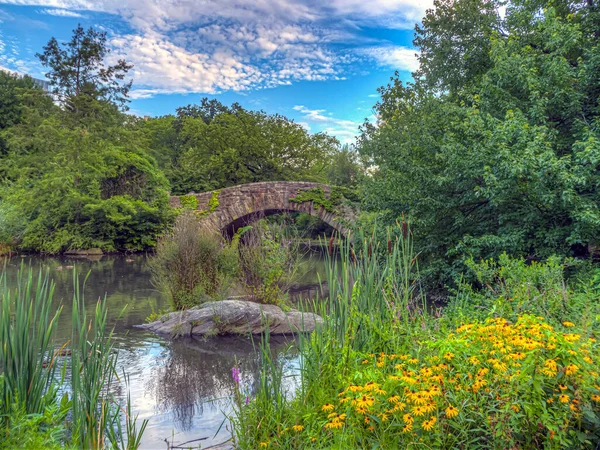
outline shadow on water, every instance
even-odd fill
[[[9,284],[16,285],[17,273],[21,263],[34,270],[47,270],[56,284],[54,302],[56,307],[64,306],[56,336],[58,343],[63,344],[70,338],[73,286],[73,266],[76,266],[82,281],[85,274],[91,271],[84,290],[87,312],[91,315],[99,297],[107,296],[109,325],[114,328],[115,347],[119,350],[118,373],[123,369],[129,374],[132,406],[141,419],[150,419],[140,448],[149,449],[166,449],[165,438],[175,443],[206,437],[201,443],[205,447],[225,441],[231,436],[225,418],[232,410],[231,400],[234,390],[231,368],[237,365],[240,370],[243,388],[251,398],[259,376],[260,362],[253,341],[247,337],[188,338],[172,341],[132,327],[143,322],[150,312],[168,309],[168,301],[152,286],[144,255],[119,255],[90,259],[63,256],[57,257],[26,256],[5,260]],[[317,272],[324,269],[323,262],[314,256],[307,260],[301,276],[290,292],[290,301],[313,298],[318,288]],[[290,373],[297,369],[298,361],[291,338],[271,337],[271,351]],[[114,392],[120,396],[127,395],[123,385],[117,385]],[[290,390],[295,378],[289,378]]]

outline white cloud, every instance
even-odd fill
[[[37,11],[42,14],[56,16],[61,17],[80,18],[84,18],[88,17],[75,11],[73,11],[65,9],[44,9],[40,11]]]
[[[379,65],[391,68],[397,70],[414,72],[419,68],[419,64],[417,56],[417,51],[418,50],[400,46],[386,46],[382,47],[371,47],[364,49],[360,49],[358,52],[375,60]]]
[[[355,142],[355,138],[359,133],[359,127],[360,123],[349,120],[336,118],[330,115],[325,110],[319,109],[310,109],[302,105],[297,105],[292,108],[303,115],[303,119],[302,123],[312,124],[319,128],[319,131],[323,131],[338,138],[342,144],[350,144]]]
[[[132,98],[146,98],[157,94],[180,93],[213,93],[226,90],[243,91],[291,84],[296,81],[344,80],[352,64],[360,60],[375,59],[379,65],[411,71],[417,66],[411,50],[400,47],[377,47],[373,38],[361,36],[359,31],[362,26],[410,28],[422,17],[431,0],[289,0],[4,0],[0,3],[43,7],[41,13],[69,17],[80,17],[87,12],[102,12],[117,16],[128,25],[129,31],[121,36],[108,30],[114,57],[123,57],[134,64]]]

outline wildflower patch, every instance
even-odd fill
[[[462,325],[443,339],[428,341],[418,355],[402,354],[355,354],[355,369],[347,378],[347,384],[325,401],[316,405],[316,412],[304,423],[302,432],[324,446],[345,444],[394,442],[400,449],[412,443],[426,444],[434,448],[451,448],[468,442],[481,443],[469,448],[485,447],[490,440],[506,442],[507,447],[534,448],[545,442],[549,448],[579,448],[597,440],[600,421],[600,377],[597,363],[599,356],[595,340],[573,332],[569,324],[557,330],[540,317],[524,315],[513,324],[502,318]],[[318,399],[308,397],[309,403]]]

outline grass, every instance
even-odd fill
[[[98,300],[93,317],[88,317],[84,305],[83,289],[75,270],[73,276],[74,288],[71,339],[59,348],[55,348],[53,337],[62,308],[52,312],[54,284],[40,271],[36,277],[22,265],[18,275],[17,288],[11,289],[8,285],[6,273],[0,274],[0,335],[3,343],[0,354],[0,388],[2,395],[0,402],[0,421],[3,437],[0,441],[0,448],[28,447],[35,448],[69,447],[98,449],[107,447],[129,449],[137,448],[148,421],[137,422],[137,417],[132,416],[130,398],[124,410],[110,392],[117,375],[115,369],[118,354],[113,347],[112,332],[106,330],[106,300]],[[66,386],[68,391],[59,397],[58,386]]]
[[[469,262],[471,283],[463,282],[441,316],[428,306],[419,285],[418,264],[407,227],[389,231],[387,242],[378,243],[374,236],[360,236],[353,245],[341,241],[338,256],[329,258],[327,276],[329,292],[319,305],[326,324],[311,335],[300,337],[300,386],[293,397],[286,394],[279,362],[263,356],[263,374],[252,402],[237,402],[234,429],[239,448],[299,448],[467,448],[471,449],[548,448],[593,449],[600,440],[600,350],[596,340],[600,331],[600,292],[592,286],[569,287],[562,276],[563,267],[556,259],[533,264],[504,256],[497,261]]]

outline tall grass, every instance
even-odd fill
[[[255,399],[249,406],[237,403],[234,429],[240,448],[254,448],[269,441],[269,437],[284,431],[281,427],[289,420],[290,411],[297,402],[304,404],[316,389],[327,389],[328,385],[345,376],[355,362],[350,359],[357,352],[383,352],[408,346],[419,330],[426,329],[429,318],[424,297],[418,287],[418,269],[411,236],[407,229],[399,226],[398,230],[388,230],[387,240],[379,242],[375,235],[356,234],[353,240],[334,238],[330,241],[321,300],[317,299],[310,309],[319,313],[326,321],[312,334],[299,336],[300,360],[300,385],[294,399],[286,396],[280,364],[269,356],[268,335],[260,342],[261,373]]]
[[[0,405],[0,415],[4,417],[16,406],[23,409],[27,414],[42,414],[48,403],[54,400],[55,394],[53,383],[57,365],[52,338],[62,307],[52,313],[52,300],[54,293],[54,284],[40,271],[35,282],[32,271],[25,272],[22,267],[18,275],[16,290],[10,290],[5,270],[0,276],[0,343],[0,368],[2,372],[2,401]]]
[[[0,276],[0,335],[2,342],[0,357],[2,399],[0,403],[0,420],[4,426],[6,439],[11,437],[11,422],[15,422],[16,412],[32,415],[48,415],[48,411],[57,411],[49,421],[58,416],[64,419],[68,412],[70,421],[63,423],[66,440],[60,443],[81,448],[98,449],[106,447],[136,449],[147,424],[144,420],[137,428],[137,417],[132,416],[129,396],[126,409],[121,408],[111,392],[112,383],[116,378],[117,353],[113,346],[112,331],[107,331],[107,314],[106,299],[98,301],[93,316],[88,318],[85,306],[83,291],[85,281],[81,285],[75,270],[73,276],[74,287],[71,340],[56,351],[53,343],[53,337],[62,308],[52,313],[54,285],[41,271],[36,278],[22,266],[17,277],[17,288],[9,289],[6,271]],[[57,386],[66,383],[71,390],[60,399],[56,398]],[[31,433],[43,432],[44,423],[31,429]],[[59,364],[63,368],[60,379],[56,376]],[[127,425],[123,430],[122,421]]]
[[[219,233],[207,229],[198,221],[198,217],[191,211],[186,211],[178,217],[171,231],[159,240],[155,254],[148,262],[153,284],[169,298],[173,310],[181,310],[193,307],[210,300],[217,300],[225,297],[238,272],[237,239],[228,244]]]
[[[356,350],[363,350],[367,348],[377,351],[383,351],[396,346],[412,331],[415,321],[427,321],[425,298],[418,288],[418,270],[411,234],[407,231],[396,234],[389,228],[386,242],[381,242],[374,234],[366,235],[358,230],[353,243],[345,239],[337,238],[337,247],[330,244],[326,259],[326,291],[322,290],[324,299],[319,303],[320,313],[328,318],[325,326],[318,335],[334,336],[337,345],[341,347],[349,345]],[[390,324],[398,332],[391,335],[383,335],[390,330]]]

